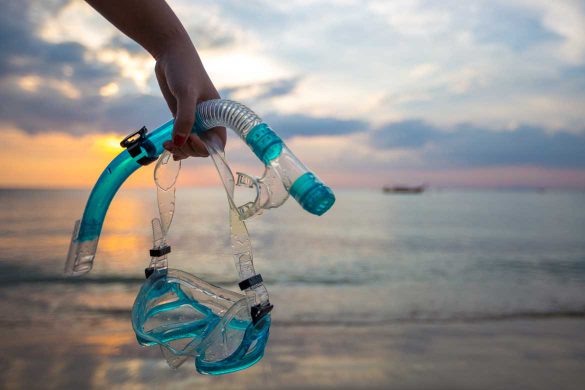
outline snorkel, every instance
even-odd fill
[[[235,184],[256,189],[256,199],[238,207],[241,216],[245,219],[257,214],[263,210],[280,206],[287,200],[289,194],[307,211],[316,215],[322,215],[334,204],[335,197],[331,189],[325,185],[297,159],[280,137],[251,110],[242,104],[227,100],[217,99],[200,103],[196,109],[196,119],[193,132],[199,134],[218,126],[230,128],[250,147],[253,152],[265,165],[265,173],[261,178],[239,173]],[[127,178],[143,165],[147,165],[157,160],[164,150],[162,143],[171,138],[174,120],[170,120],[153,131],[149,133],[145,127],[129,135],[121,142],[121,146],[126,148],[105,169],[94,186],[87,203],[82,219],[75,223],[72,239],[67,258],[65,272],[70,275],[81,275],[89,272],[92,268],[104,220],[109,206],[117,191]]]
[[[252,247],[245,220],[267,209],[279,207],[292,195],[305,210],[316,215],[322,215],[333,205],[335,198],[330,188],[326,186],[297,159],[280,138],[248,108],[238,103],[226,100],[213,100],[198,104],[193,131],[199,134],[218,126],[230,127],[244,140],[266,167],[262,178],[239,173],[235,179],[223,152],[221,142],[215,133],[208,133],[202,139],[218,172],[228,199],[231,245],[242,294],[210,284],[184,271],[168,268],[168,255],[172,250],[165,240],[175,211],[175,185],[181,164],[172,159],[170,152],[163,150],[162,143],[171,137],[173,121],[167,122],[149,134],[145,128],[129,135],[120,143],[126,149],[111,162],[101,175],[91,193],[82,220],[76,222],[65,269],[69,275],[80,275],[92,269],[103,222],[110,203],[120,186],[137,169],[158,160],[154,173],[157,190],[159,217],[152,220],[153,247],[150,251],[151,261],[145,270],[146,280],[137,296],[132,309],[132,323],[138,342],[144,346],[159,345],[169,365],[175,369],[190,357],[194,358],[197,371],[204,374],[218,375],[245,369],[262,359],[269,334],[272,306],[262,276],[254,271]],[[241,206],[235,205],[234,190],[237,185],[252,188],[256,190],[256,199]]]

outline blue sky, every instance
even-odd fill
[[[581,1],[510,0],[506,1],[297,1],[183,1],[169,1],[189,32],[221,96],[244,102],[267,119],[305,161],[325,178],[338,185],[373,186],[396,182],[473,186],[585,186],[585,4]],[[154,63],[142,49],[114,29],[83,1],[3,1],[0,22],[0,130],[33,139],[50,133],[75,138],[89,134],[123,134],[142,124],[154,127],[169,117],[152,72]],[[244,161],[245,150],[237,144],[229,150],[235,161]]]

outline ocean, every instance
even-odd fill
[[[585,192],[432,190],[419,195],[394,195],[375,190],[338,189],[335,207],[321,218],[307,214],[292,200],[247,222],[253,244],[255,269],[262,274],[274,306],[273,327],[285,334],[299,333],[294,340],[311,343],[311,330],[335,327],[344,340],[343,329],[387,329],[391,327],[431,326],[516,321],[532,324],[542,321],[574,320],[581,330],[585,321]],[[92,384],[96,387],[118,384],[148,385],[153,367],[164,373],[162,358],[135,345],[129,322],[130,307],[145,275],[151,244],[150,220],[157,214],[154,190],[121,190],[112,204],[104,225],[93,271],[83,278],[64,278],[63,267],[75,219],[80,219],[89,190],[24,190],[0,189],[0,323],[2,347],[0,354],[0,382],[6,387],[42,384],[66,387]],[[185,270],[213,283],[235,289],[237,274],[230,254],[227,203],[222,189],[177,189],[177,212],[168,237],[173,249],[169,259],[170,267]],[[35,360],[36,350],[49,357],[56,354],[75,366],[75,359],[97,358],[113,370],[99,381],[95,370],[85,368],[68,380],[66,367],[59,369],[42,357]],[[147,364],[139,374],[115,373],[112,355]],[[585,362],[585,347],[583,337],[575,341],[578,350],[573,361],[581,371]],[[181,383],[186,386],[196,376],[191,365],[181,368]],[[383,377],[363,384],[384,385]],[[338,346],[334,353],[343,354],[343,346]],[[223,379],[221,385],[234,384]]]

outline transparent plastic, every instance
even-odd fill
[[[152,258],[148,269],[152,271],[138,294],[132,309],[132,324],[139,343],[144,346],[159,345],[169,365],[176,369],[190,357],[194,358],[197,371],[206,374],[219,375],[244,369],[254,364],[262,358],[269,334],[270,314],[265,315],[255,322],[252,316],[252,307],[256,305],[270,306],[267,290],[262,283],[249,287],[244,295],[210,284],[188,273],[167,267],[167,254]],[[230,230],[235,263],[241,281],[255,275],[252,257],[252,248],[246,227],[233,200],[234,179],[221,147],[221,143],[217,136],[203,138],[219,173],[227,195],[230,213]],[[155,169],[160,219],[153,219],[153,247],[160,248],[166,246],[166,237],[175,207],[175,183],[181,164],[170,162],[169,156],[162,154]],[[166,219],[168,223],[160,222]]]
[[[290,193],[306,211],[320,216],[333,205],[335,198],[330,188],[326,186],[297,159],[280,138],[255,113],[245,106],[233,101],[217,99],[198,103],[193,131],[201,134],[213,127],[222,126],[232,129],[241,137],[264,164],[266,168],[263,176],[258,178],[239,172],[236,185],[254,188],[256,192],[256,199],[238,207],[238,218],[245,219],[260,213],[265,209],[277,207],[284,203]],[[133,156],[126,150],[121,153],[108,165],[96,183],[88,200],[82,219],[75,226],[64,271],[70,275],[80,275],[90,271],[92,267],[105,215],[116,192],[127,178],[142,165],[138,161],[151,161],[159,157],[164,151],[163,142],[171,138],[173,123],[172,119],[137,141],[140,152]],[[294,184],[302,178],[302,185]]]
[[[264,162],[266,169],[262,178],[255,178],[249,175],[239,173],[237,184],[255,188],[258,195],[255,200],[246,205],[245,216],[254,215],[264,209],[276,207],[284,203],[291,188],[296,188],[296,192],[291,194],[307,212],[317,215],[322,215],[335,203],[335,197],[332,190],[328,187],[297,158],[277,134],[252,111],[244,105],[227,100],[210,100],[199,104],[197,108],[197,119],[194,131],[200,133],[212,127],[225,126],[232,128],[248,145],[260,160]],[[303,185],[294,187],[295,181],[304,176]],[[278,180],[284,185],[284,191],[273,184]],[[233,126],[226,125],[227,122]]]
[[[133,328],[140,344],[146,346],[158,344],[171,367],[177,368],[190,357],[194,358],[197,371],[204,374],[218,375],[245,369],[261,359],[269,336],[270,313],[255,324],[251,317],[248,297],[213,285],[185,272],[171,268],[155,271],[147,280],[142,287],[133,306],[132,315]]]

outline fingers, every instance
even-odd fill
[[[189,138],[188,142],[186,144],[190,151],[192,156],[201,157],[205,157],[209,156],[209,154],[202,140],[196,135],[192,134]]]
[[[173,142],[169,141],[163,142],[163,147],[173,153],[174,160],[182,159],[186,158],[190,156],[201,157],[205,157],[209,156],[209,154],[201,139],[197,135],[191,134],[186,142],[181,147],[177,147]]]
[[[191,134],[191,131],[195,120],[196,98],[193,94],[186,93],[177,96],[177,107],[173,133],[173,142],[176,147],[182,147],[186,142]]]
[[[201,138],[194,134],[190,134],[186,142],[180,147],[170,140],[163,143],[163,147],[171,152],[180,159],[186,158],[190,156],[199,157],[208,157],[209,154],[205,145]],[[224,150],[226,141],[226,130],[222,127],[216,127],[206,132],[203,137],[208,137],[213,133],[220,139],[221,147]]]

